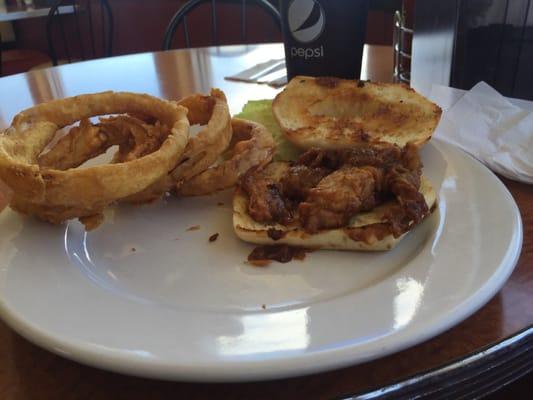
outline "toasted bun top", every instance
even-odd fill
[[[421,146],[430,139],[439,121],[442,112],[439,107],[404,84],[379,83],[323,77],[317,78],[298,76],[292,79],[284,90],[277,95],[273,103],[273,113],[286,137],[297,146],[304,148],[316,147],[325,148],[336,148],[345,147],[365,141],[383,141],[404,147],[409,141]]]

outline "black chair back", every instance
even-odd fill
[[[112,55],[112,44],[114,24],[112,11],[108,0],[57,0],[51,7],[47,17],[46,32],[49,52],[53,65],[57,65],[59,60],[59,52],[62,51],[66,61],[71,62],[79,57],[83,60],[101,57],[108,57]],[[67,32],[66,25],[67,19],[72,19],[75,39]],[[96,22],[94,16],[99,13],[100,19],[100,37],[96,36],[95,28]],[[61,11],[66,7],[73,7],[73,13]],[[87,37],[82,36],[82,25],[87,33]],[[78,47],[73,47],[72,41],[78,42]],[[94,7],[95,3],[99,4]]]
[[[228,4],[236,4],[240,5],[240,36],[243,43],[247,43],[247,9],[248,5],[256,5],[267,13],[271,17],[279,31],[281,31],[281,19],[278,10],[270,3],[266,0],[188,0],[176,13],[172,18],[168,26],[164,37],[163,46],[163,50],[167,50],[171,48],[173,39],[176,33],[177,28],[181,23],[183,26],[186,48],[190,48],[190,35],[187,17],[191,12],[199,6],[205,3],[210,3],[211,7],[211,19],[212,41],[212,45],[219,45],[217,13],[217,4],[223,5]]]

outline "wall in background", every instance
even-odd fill
[[[181,0],[155,0],[148,2],[144,0],[109,0],[114,13],[115,25],[113,52],[114,55],[160,50],[164,33],[170,18],[185,1]],[[16,46],[20,48],[29,48],[44,51],[48,51],[45,36],[45,17],[36,19],[17,21],[14,25],[17,39]],[[369,15],[367,42],[374,44],[383,44],[390,45],[392,41],[392,14],[388,11],[372,10]],[[210,7],[207,6],[194,12],[189,21],[191,29],[191,46],[199,46],[208,45],[211,41]],[[281,40],[280,36],[274,34],[275,28],[269,19],[264,17],[262,10],[250,10],[249,17],[249,42],[260,42],[265,41],[264,30],[272,32],[271,40]],[[219,23],[220,29],[219,33],[224,44],[239,43],[239,23]],[[222,21],[239,20],[240,7],[220,6],[220,17]],[[178,33],[178,44],[184,46],[182,33]],[[99,19],[97,15],[94,24],[98,24]],[[96,13],[98,6],[93,8]]]
[[[160,50],[167,25],[173,15],[187,0],[154,0],[149,2],[144,0],[108,0],[113,11],[115,27],[113,38],[113,55],[128,54]],[[46,36],[46,17],[15,21],[9,25],[13,27],[16,40],[3,41],[4,49],[15,49],[11,53],[17,55],[17,48],[24,53],[21,60],[8,57],[5,51],[2,65],[4,74],[24,72],[37,65],[42,65],[48,51]],[[387,45],[392,45],[393,11],[398,0],[376,0],[371,2],[372,6],[368,16],[367,43]],[[261,10],[250,8],[247,15],[248,21],[248,43],[255,43],[281,41],[281,36],[270,17]],[[218,31],[221,44],[229,44],[242,43],[240,36],[240,6],[221,6],[217,7],[220,19]],[[189,19],[191,46],[206,46],[212,44],[211,11],[209,5],[205,5],[194,12]],[[74,59],[82,59],[73,15],[63,16],[70,56]],[[103,55],[99,50],[98,45],[101,41],[101,19],[99,2],[95,0],[86,0],[91,2],[98,57]],[[56,32],[58,59],[67,59],[65,48],[58,30]],[[179,27],[173,47],[185,47],[183,30]],[[83,35],[86,57],[94,58],[90,50],[90,42],[87,35]],[[82,31],[88,33],[82,26],[87,26],[86,18],[81,20]],[[45,4],[49,0],[33,0]],[[41,54],[33,60],[31,54]],[[277,5],[277,0],[272,0],[273,5]]]

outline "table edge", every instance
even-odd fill
[[[533,324],[514,334],[499,341],[485,346],[462,357],[456,358],[445,364],[394,382],[382,387],[377,387],[355,394],[346,395],[340,398],[345,400],[394,398],[395,399],[411,399],[415,395],[423,398],[427,396],[443,398],[458,398],[466,395],[471,396],[489,394],[533,371]]]

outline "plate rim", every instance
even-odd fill
[[[224,366],[197,364],[179,365],[155,358],[134,356],[118,349],[112,355],[93,344],[61,337],[36,327],[22,316],[15,313],[6,302],[0,290],[0,317],[16,332],[31,342],[56,354],[71,360],[95,367],[134,376],[171,380],[183,380],[199,382],[236,382],[285,378],[311,374],[358,364],[387,356],[418,344],[438,335],[472,315],[488,302],[503,286],[512,273],[520,257],[523,240],[523,224],[519,209],[512,195],[508,189],[494,173],[469,154],[458,148],[437,138],[432,141],[439,151],[442,145],[467,157],[492,179],[493,183],[497,185],[510,202],[516,225],[514,232],[516,237],[507,247],[502,262],[481,286],[476,294],[470,294],[466,299],[447,311],[447,315],[437,318],[437,323],[432,323],[421,333],[404,338],[407,329],[391,335],[404,340],[383,349],[378,353],[353,356],[360,350],[358,345],[353,343],[337,348],[292,354],[287,357],[268,359],[229,360]],[[236,368],[240,371],[245,373],[235,373]]]

